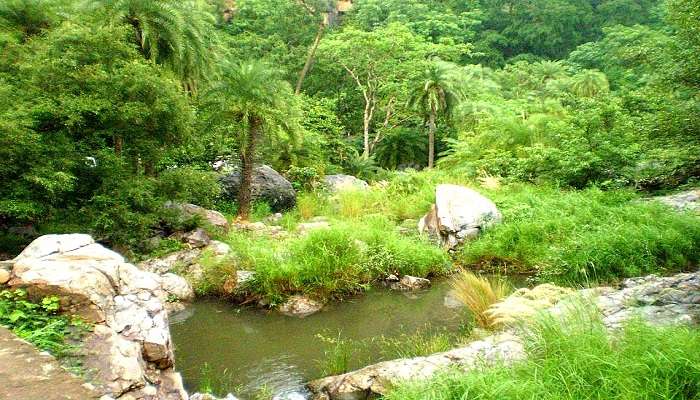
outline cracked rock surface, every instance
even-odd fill
[[[142,270],[126,262],[122,256],[96,243],[89,235],[82,234],[46,235],[37,239],[12,261],[11,275],[8,285],[13,288],[25,288],[31,299],[54,295],[59,297],[62,312],[78,315],[88,322],[94,324],[94,330],[83,339],[83,361],[89,378],[100,393],[113,398],[175,400],[187,399],[180,376],[173,368],[174,359],[165,304],[173,296],[185,296],[191,289],[185,280],[174,275],[166,277]]]

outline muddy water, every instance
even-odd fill
[[[429,290],[411,293],[396,292],[378,288],[346,301],[329,305],[321,312],[302,319],[284,316],[274,312],[236,307],[222,301],[206,300],[198,301],[184,313],[173,318],[171,330],[176,348],[177,369],[182,372],[188,391],[195,391],[209,380],[221,391],[230,391],[244,399],[251,399],[264,388],[285,398],[285,393],[303,392],[303,383],[320,375],[321,371],[317,360],[322,359],[324,345],[316,335],[365,341],[363,345],[353,351],[351,367],[357,368],[386,358],[380,352],[381,343],[370,339],[381,337],[393,338],[412,333],[429,326],[454,332],[458,330],[465,320],[464,311],[448,307],[445,302],[450,286],[445,282],[438,282]]]

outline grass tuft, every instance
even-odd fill
[[[493,326],[493,321],[490,315],[487,311],[490,307],[508,295],[511,289],[505,280],[498,278],[488,278],[476,275],[469,271],[463,270],[453,278],[451,283],[455,297],[468,308],[472,315],[475,323],[482,328],[489,328]]]

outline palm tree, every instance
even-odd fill
[[[409,105],[425,116],[428,121],[429,134],[428,143],[428,168],[432,168],[434,164],[435,152],[435,141],[436,121],[439,114],[450,114],[454,108],[463,98],[463,77],[459,68],[455,64],[438,60],[431,60],[421,73],[417,85],[410,95]]]
[[[42,0],[8,0],[0,2],[0,27],[15,29],[22,32],[22,38],[25,42],[32,36],[36,35],[50,26],[53,18],[53,11],[51,6],[55,5]]]
[[[300,128],[299,121],[300,107],[289,83],[281,79],[281,72],[259,61],[251,61],[237,64],[231,64],[224,66],[221,80],[214,85],[209,92],[205,104],[211,110],[213,121],[235,127],[242,127],[239,136],[240,145],[241,181],[238,196],[238,218],[245,221],[249,218],[251,206],[251,187],[253,171],[258,146],[264,138],[274,140],[285,134],[293,139]]]
[[[110,16],[117,21],[127,23],[133,28],[134,40],[143,56],[159,64],[166,65],[177,74],[186,90],[196,94],[197,82],[207,76],[211,71],[213,63],[210,52],[212,34],[211,30],[215,22],[214,16],[205,9],[203,4],[196,0],[95,0],[98,5],[107,7]]]
[[[577,95],[583,97],[594,97],[602,93],[607,93],[609,90],[609,83],[605,74],[595,70],[585,70],[574,77],[571,87],[572,92]]]

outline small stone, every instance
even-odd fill
[[[397,282],[392,283],[390,287],[395,290],[403,290],[408,291],[424,289],[430,286],[431,282],[427,279],[405,275]]]
[[[319,311],[323,308],[323,304],[306,296],[300,295],[293,295],[286,302],[279,306],[279,310],[282,314],[290,316],[303,318]]]
[[[0,268],[0,284],[4,284],[8,282],[9,281],[11,276],[9,271],[8,271],[4,269]]]

